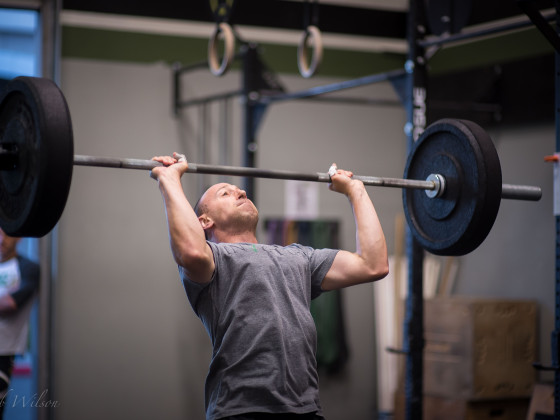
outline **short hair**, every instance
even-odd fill
[[[201,203],[202,195],[197,201],[193,209],[197,217],[198,217],[206,211],[206,206],[202,205]]]
[[[207,211],[207,206],[201,203],[202,198],[204,195],[206,191],[199,197],[193,209],[197,217],[199,217]],[[203,230],[205,235],[205,239],[209,239],[208,235],[206,231],[207,230]]]

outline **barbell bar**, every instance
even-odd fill
[[[402,179],[354,175],[366,185],[402,188],[404,210],[412,235],[427,251],[440,255],[463,255],[477,248],[487,236],[493,226],[502,198],[536,201],[543,195],[539,187],[503,184],[499,158],[490,136],[477,124],[464,120],[444,119],[431,124],[420,137],[409,154]],[[63,94],[54,82],[44,78],[19,77],[9,82],[0,96],[0,227],[10,236],[43,237],[58,223],[68,198],[74,165],[150,170],[162,164],[151,160],[106,158],[80,155],[74,155],[73,134],[69,108]],[[307,173],[290,171],[190,163],[187,172],[251,177],[330,182],[329,173]]]
[[[273,179],[292,180],[326,183],[331,183],[330,175],[325,172],[303,172],[284,170],[276,170],[245,167],[196,163],[189,162],[187,173],[210,174]],[[435,178],[445,179],[441,174],[432,174],[425,180],[416,180],[399,178],[358,175],[354,175],[353,178],[361,181],[367,186],[400,188],[433,191],[433,194],[429,194],[430,199],[443,195],[445,191],[445,182],[430,179]],[[85,166],[128,169],[149,170],[163,165],[158,161],[129,158],[114,158],[83,155],[74,155],[73,164],[77,166]],[[531,201],[539,201],[542,196],[542,191],[540,187],[523,185],[502,184],[501,198],[508,199]]]

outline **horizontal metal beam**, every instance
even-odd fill
[[[340,105],[356,105],[365,106],[402,107],[402,103],[398,100],[386,99],[363,98],[359,97],[338,96],[318,96],[314,97],[301,98],[301,100],[313,101],[321,103],[328,103]]]
[[[548,22],[556,17],[556,12],[552,18],[543,16],[543,14],[537,9],[533,3],[526,0],[518,0],[517,2],[518,6],[522,9],[536,27],[555,49],[557,53],[560,53],[560,37],[556,30]]]
[[[465,31],[457,34],[440,36],[417,41],[418,45],[424,48],[443,45],[455,42],[464,41],[475,38],[502,33],[509,31],[522,29],[533,26],[533,22],[528,19],[521,21],[501,24],[494,26],[477,30]],[[543,16],[543,20],[548,21],[553,21],[555,18],[555,13],[551,13]]]
[[[0,7],[3,8],[29,9],[34,10],[38,10],[41,8],[43,1],[39,0],[0,0]]]
[[[325,33],[341,34],[398,39],[404,39],[406,35],[406,11],[371,7],[361,8],[344,4],[328,4],[317,2],[321,30]],[[120,1],[108,0],[64,0],[64,10],[71,10],[131,16],[143,16],[153,18],[173,19],[181,21],[209,22],[214,23],[218,18],[213,15],[208,1],[177,2],[177,0],[161,0],[157,2],[150,0]],[[305,2],[299,1],[269,0],[245,0],[227,3],[234,4],[229,22],[238,26],[295,30],[302,30],[304,22]]]
[[[178,108],[183,108],[191,106],[204,104],[215,101],[228,99],[237,96],[241,95],[243,92],[240,90],[236,90],[213,95],[211,95],[199,98],[195,98],[178,102],[177,105]]]
[[[348,89],[354,88],[386,81],[406,75],[404,68],[383,73],[365,76],[360,78],[345,81],[326,85],[319,86],[304,90],[295,92],[270,95],[263,95],[259,100],[260,103],[266,104],[288,100],[308,98]]]

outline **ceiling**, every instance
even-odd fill
[[[68,10],[183,20],[205,22],[212,22],[214,18],[210,4],[232,3],[230,10],[229,22],[233,24],[278,29],[301,29],[313,21],[319,26],[322,32],[330,33],[402,39],[406,38],[408,0],[317,0],[313,1],[279,0],[246,0],[240,1],[212,0],[206,1],[160,0],[156,2],[152,0],[63,0],[63,9]],[[466,21],[467,26],[523,14],[515,0],[423,0],[430,15],[454,8],[460,12],[459,18]],[[554,4],[553,0],[533,0],[538,9],[552,8]],[[469,18],[465,19],[465,14],[470,14]]]
[[[63,53],[68,57],[127,60],[180,60],[180,53],[188,50],[191,57],[197,53],[203,60],[206,56],[207,38],[215,21],[210,4],[233,3],[227,21],[239,29],[271,33],[267,40],[251,36],[246,38],[267,43],[267,61],[276,72],[294,72],[293,44],[297,44],[302,30],[309,24],[316,24],[324,35],[325,47],[332,50],[325,55],[322,70],[338,77],[351,77],[394,69],[403,64],[407,49],[408,0],[196,0],[63,0]],[[476,114],[472,119],[491,122],[496,120],[519,122],[526,120],[552,119],[554,85],[552,48],[535,28],[525,31],[500,37],[480,39],[442,49],[430,58],[430,98],[435,102],[431,108],[434,113],[441,111],[447,115],[455,108],[464,116],[465,110],[461,103],[498,105],[503,112],[470,110]],[[501,21],[525,17],[516,0],[421,0],[429,22],[441,21],[443,16],[451,15],[450,32],[497,24]],[[368,46],[389,40],[389,47],[375,51],[356,47],[363,40]],[[554,0],[531,0],[540,11],[553,9]],[[190,32],[199,26],[204,27],[199,35]],[[343,38],[347,45],[333,44]],[[531,104],[532,116],[527,113],[527,104]],[[296,32],[295,42],[288,40]],[[169,35],[183,35],[179,40]],[[174,33],[168,33],[170,26],[174,27]],[[149,31],[160,32],[158,37]],[[143,48],[137,48],[139,40]]]

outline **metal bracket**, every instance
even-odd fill
[[[532,365],[535,370],[540,371],[558,371],[560,370],[560,366],[546,366],[539,362],[534,362]]]
[[[556,32],[553,27],[549,24],[547,20],[537,8],[532,0],[517,0],[518,5],[545,37],[555,49],[557,53],[560,53],[560,36]]]

